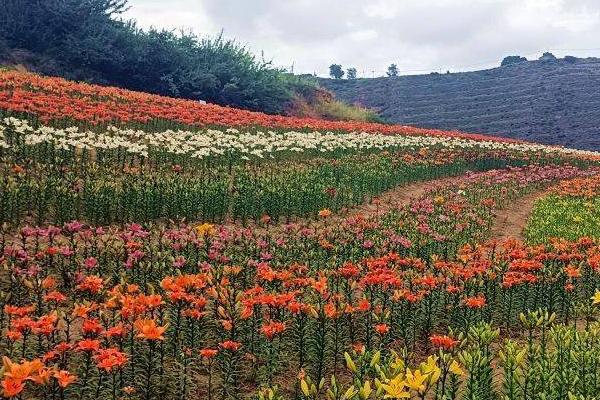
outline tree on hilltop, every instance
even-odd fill
[[[341,65],[337,64],[333,64],[329,66],[330,76],[335,79],[342,79],[344,75],[344,72]]]
[[[549,62],[556,61],[557,59],[555,55],[550,52],[544,52],[542,56],[538,59],[541,61],[545,62]]]
[[[501,66],[506,66],[528,61],[527,58],[519,56],[520,55],[511,55],[513,56],[508,56],[503,59],[501,63]]]
[[[392,64],[388,67],[387,72],[387,76],[390,77],[396,77],[399,75],[399,71],[397,66],[396,64]]]
[[[352,80],[357,78],[357,72],[356,68],[352,67],[353,68],[348,68],[346,74],[347,79]]]

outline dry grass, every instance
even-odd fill
[[[375,110],[363,107],[357,104],[353,105],[335,99],[333,95],[329,92],[318,87],[310,96],[297,96],[288,110],[288,114],[300,117],[307,117],[331,120],[370,122],[384,122]]]
[[[313,106],[315,110],[322,118],[340,120],[360,121],[367,122],[380,122],[381,120],[377,113],[373,110],[357,105],[350,105],[338,100],[322,100],[316,102]]]

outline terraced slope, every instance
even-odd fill
[[[454,129],[471,132],[492,134],[548,144],[558,144],[577,148],[599,150],[600,146],[600,58],[587,58],[568,61],[562,60],[551,62],[534,61],[482,71],[459,73],[334,81],[330,79],[321,80],[322,85],[336,94],[338,98],[377,109],[384,118],[391,122],[440,129]]]

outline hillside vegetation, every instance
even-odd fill
[[[349,102],[355,102],[377,109],[382,117],[391,122],[440,129],[455,129],[471,132],[492,134],[548,144],[556,144],[585,149],[600,149],[600,98],[597,94],[600,90],[600,59],[593,58],[581,59],[569,58],[564,60],[523,62],[489,70],[461,73],[421,75],[371,79],[337,80],[324,79],[320,81],[321,85],[334,92],[339,99]]]
[[[262,57],[257,57],[237,42],[222,37],[202,38],[191,33],[152,29],[143,31],[132,21],[124,21],[120,16],[128,7],[127,0],[45,0],[32,7],[30,0],[4,0],[0,9],[0,65],[20,66],[33,72],[75,80],[114,86],[166,96],[206,101],[212,103],[274,114],[302,115],[307,114],[333,119],[351,119],[372,120],[374,116],[350,105],[343,110],[326,108],[335,102],[314,102],[322,91],[314,78],[294,76],[276,68]],[[300,111],[296,104],[304,104]]]

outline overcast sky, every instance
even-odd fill
[[[314,73],[326,75],[330,64],[334,62],[347,67],[356,67],[360,76],[382,75],[389,64],[396,63],[403,74],[422,73],[437,70],[459,71],[481,69],[496,66],[505,55],[517,54],[535,58],[545,50],[552,50],[555,55],[600,56],[600,0],[239,0],[129,0],[131,8],[124,17],[136,19],[141,27],[185,28],[203,36],[215,35],[223,30],[226,37],[235,38],[258,55],[262,51],[275,65],[288,68],[294,63],[296,73]]]

